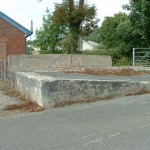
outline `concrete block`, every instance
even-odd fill
[[[9,69],[14,68],[19,68],[17,67],[24,68],[28,68],[34,70],[50,70],[52,71],[57,70],[55,71],[62,70],[68,70],[72,69],[76,70],[80,70],[84,68],[89,68],[110,67],[112,66],[112,60],[110,56],[91,55],[76,55],[56,54],[52,54],[50,55],[23,55],[13,56],[9,56]]]
[[[150,92],[150,82],[123,81],[107,80],[99,80],[77,79],[57,79],[54,77],[42,75],[32,72],[18,72],[10,70],[8,74],[8,78],[10,78],[11,83],[17,91],[26,96],[26,98],[35,101],[40,105],[44,107],[45,106],[49,106],[55,103],[66,101],[76,101],[90,99],[96,99],[100,100],[106,97],[112,97],[123,96],[133,94],[135,94],[139,92],[146,91]]]

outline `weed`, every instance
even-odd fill
[[[131,68],[117,68],[119,69],[111,68],[99,68],[95,69],[87,68],[85,70],[81,71],[75,71],[77,72],[69,71],[65,71],[66,75],[68,73],[74,73],[87,74],[92,75],[107,76],[111,76],[109,75],[118,76],[128,76],[139,75],[150,74],[150,71],[146,71],[142,70],[143,71],[137,71]]]
[[[18,104],[6,105],[5,109],[3,109],[9,111],[14,110],[21,110],[33,112],[38,112],[43,110],[43,108],[37,104],[38,103],[32,101],[28,99],[27,99],[25,95],[19,94],[21,93],[17,91],[9,86],[10,84],[7,82],[0,82],[0,92],[1,90],[3,94],[6,95],[10,96],[11,97],[15,97],[19,99],[20,100],[22,101]]]
[[[149,94],[150,92],[150,91],[142,88],[140,90],[134,93],[129,93],[124,95],[127,96],[134,96],[138,95]]]
[[[32,112],[38,112],[43,110],[44,109],[35,102],[30,101],[26,101],[18,104],[6,105],[4,109],[4,110],[9,111],[16,110],[20,110]]]
[[[75,104],[79,104],[92,103],[98,101],[96,99],[92,99],[90,100],[80,100],[74,101],[70,100],[61,102],[55,103],[52,107],[56,108],[61,107],[69,106]]]

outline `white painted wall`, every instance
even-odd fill
[[[91,50],[91,51],[96,50],[96,49],[98,45],[99,44],[92,41],[84,41],[83,39],[82,44],[82,51]]]

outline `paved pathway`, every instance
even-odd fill
[[[29,113],[26,115],[20,116],[13,118],[6,118],[0,120],[0,150],[149,150],[150,148],[150,94],[145,95],[125,97],[107,101],[99,101],[95,103],[89,104],[78,105],[73,105],[68,107],[58,108],[57,109],[53,108],[46,109],[45,111],[37,113]]]
[[[7,105],[19,103],[21,101],[19,99],[10,97],[6,95],[3,95],[1,91],[0,92],[0,119],[9,118],[7,117],[11,118],[9,117],[13,118],[12,117],[20,116],[27,113],[20,111],[5,111],[3,110],[5,107]]]

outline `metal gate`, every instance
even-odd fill
[[[150,67],[150,48],[133,48],[133,66]]]

